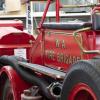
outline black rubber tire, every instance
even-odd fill
[[[18,61],[25,62],[27,62],[27,60],[22,57],[16,56],[9,56],[12,57]]]
[[[12,92],[11,91],[10,97],[7,98],[8,92],[10,92],[12,88],[11,87],[9,79],[7,79],[4,85],[3,91],[2,94],[2,100],[14,100],[14,97]]]
[[[60,100],[68,100],[69,94],[70,96],[70,91],[72,90],[74,86],[80,83],[84,83],[90,87],[96,96],[97,100],[100,100],[100,59],[92,59],[94,60],[86,61],[80,61],[73,65],[72,66],[69,70],[67,74],[66,75],[63,85],[62,89],[61,96]]]

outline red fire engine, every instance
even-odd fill
[[[26,33],[19,29],[18,26],[16,29],[15,25],[10,25],[13,27],[8,27],[4,25],[4,27],[0,27],[0,56],[1,54],[0,61],[0,99],[3,100],[100,100],[100,56],[99,58],[100,52],[100,11],[99,13],[100,8],[100,4],[79,5],[77,6],[73,5],[67,6],[69,5],[61,5],[60,0],[47,0],[47,4],[43,15],[37,29],[39,33],[38,37],[35,40],[33,36]],[[59,12],[60,8],[67,8],[70,7],[92,7],[93,9],[91,15],[91,21],[89,22],[78,21],[64,22],[60,22],[60,17]],[[52,2],[55,2],[56,10],[56,21],[47,23],[45,21],[46,15],[49,7]]]

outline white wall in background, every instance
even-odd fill
[[[19,0],[5,0],[5,11],[7,12],[16,11],[20,11],[21,9],[21,1]]]

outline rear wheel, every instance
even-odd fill
[[[81,61],[73,65],[69,71],[68,72],[64,81],[61,95],[61,100],[100,100],[100,60],[98,59],[94,60],[88,61]]]
[[[8,78],[6,81],[3,89],[2,100],[14,100],[14,98],[12,88],[10,84],[10,82]]]

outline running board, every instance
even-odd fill
[[[63,72],[58,70],[47,67],[41,65],[29,63],[23,62],[18,62],[18,64],[22,66],[30,69],[40,73],[51,77],[57,79],[64,79],[64,78],[66,74],[66,73]]]

